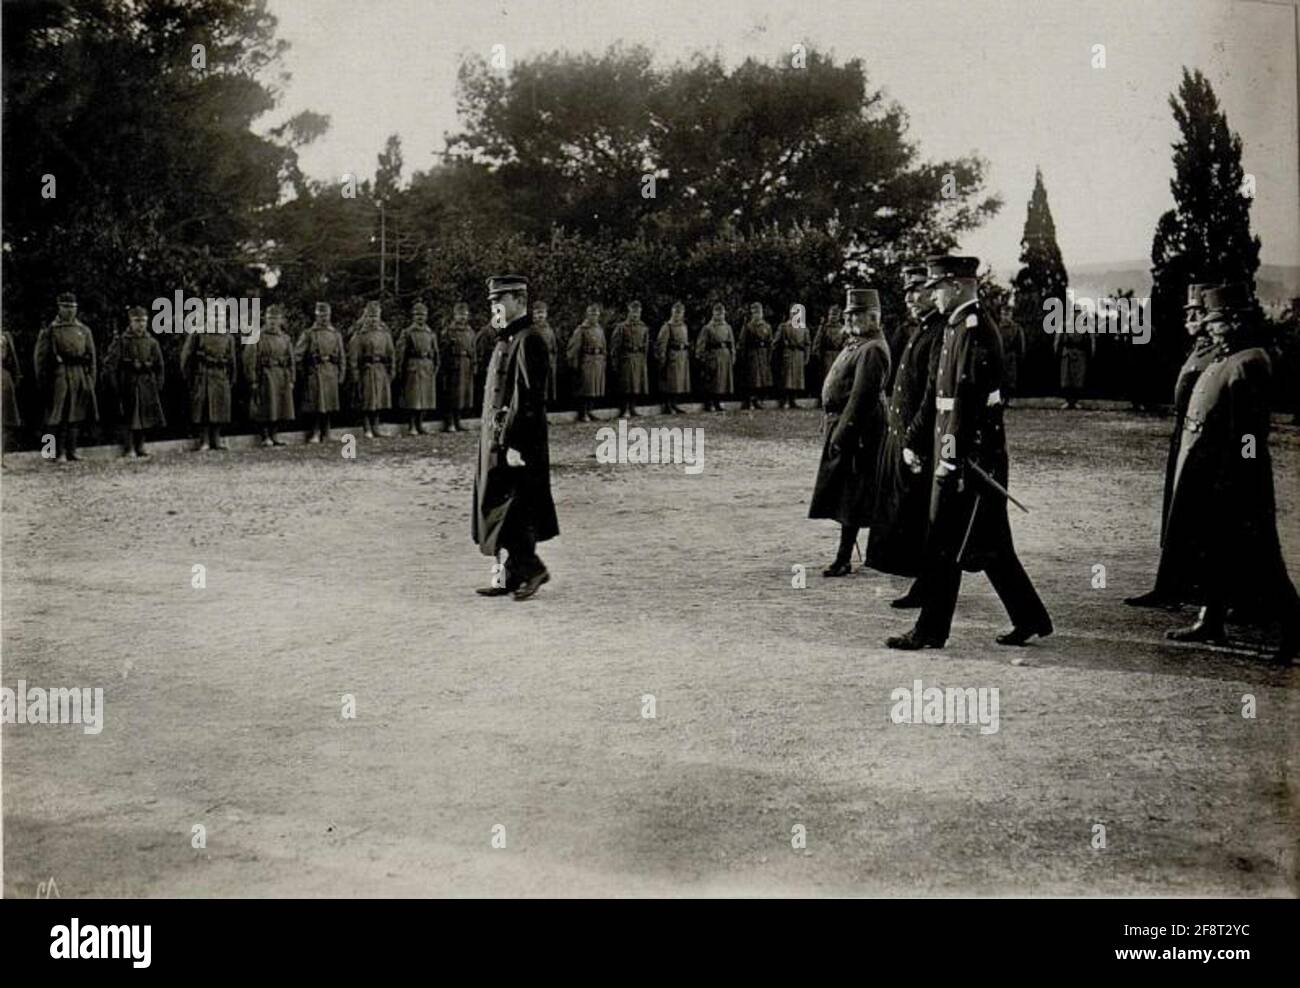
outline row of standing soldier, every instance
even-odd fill
[[[282,445],[278,432],[301,414],[309,419],[309,443],[329,439],[331,417],[342,410],[351,385],[354,409],[362,414],[366,437],[377,433],[379,414],[396,405],[408,414],[408,434],[425,433],[424,414],[441,408],[449,431],[461,429],[460,417],[482,397],[493,327],[472,330],[468,306],[459,302],[438,334],[428,325],[425,305],[415,305],[411,324],[395,339],[381,320],[379,304],[371,301],[347,338],[331,323],[329,304],[318,303],[315,322],[293,342],[285,331],[283,307],[269,306],[258,341],[237,345],[235,334],[216,331],[188,335],[179,358],[197,450],[227,448],[221,432],[233,419],[236,381],[247,385],[249,419],[259,428],[264,446]],[[680,412],[679,402],[694,392],[702,395],[706,410],[721,410],[721,400],[740,391],[746,408],[759,406],[775,390],[781,407],[791,407],[838,354],[844,339],[839,308],[833,306],[815,335],[808,332],[802,306],[792,306],[789,317],[773,330],[756,302],[738,336],[727,321],[724,306],[713,305],[711,318],[692,337],[680,302],[655,336],[641,319],[640,303],[630,303],[627,318],[605,333],[599,305],[589,305],[585,319],[567,336],[549,325],[546,302],[537,302],[532,313],[551,355],[551,401],[560,391],[572,396],[584,421],[609,390],[620,399],[620,414],[635,415],[635,402],[657,391],[668,414]],[[58,460],[77,459],[78,428],[100,419],[99,390],[104,390],[108,415],[122,426],[125,456],[146,456],[146,432],[167,425],[162,400],[166,369],[161,347],[147,328],[147,312],[139,306],[128,309],[128,328],[111,342],[102,361],[97,361],[93,334],[78,318],[75,296],[60,295],[57,318],[39,335],[34,362],[44,404],[42,425],[54,430]],[[16,396],[23,374],[11,336],[0,337],[5,427],[23,424]]]

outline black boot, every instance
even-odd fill
[[[77,452],[78,426],[70,423],[67,428],[67,459],[70,461],[78,461],[80,458]]]
[[[1211,643],[1221,644],[1227,641],[1226,631],[1224,625],[1224,608],[1216,606],[1207,605],[1202,607],[1195,622],[1189,627],[1166,632],[1166,638],[1173,641]]]
[[[1162,593],[1154,589],[1146,593],[1136,596],[1125,598],[1124,603],[1129,606],[1145,608],[1161,608],[1171,610],[1177,610],[1180,606],[1179,602],[1171,599]]]

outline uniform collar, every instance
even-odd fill
[[[531,316],[527,311],[497,331],[496,332],[498,339],[506,339],[514,335],[520,331],[532,325]]]
[[[959,324],[966,310],[978,304],[978,299],[973,298],[965,302],[952,312],[948,317],[948,323],[954,326]]]

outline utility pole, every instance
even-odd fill
[[[385,276],[386,244],[386,224],[385,205],[382,199],[376,202],[379,209],[381,222],[381,247],[380,268],[379,291],[380,298],[382,299],[384,294]]]

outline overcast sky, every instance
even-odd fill
[[[861,56],[872,81],[907,110],[922,157],[937,159],[976,151],[990,162],[989,187],[1006,200],[1001,215],[967,237],[962,247],[1001,268],[1014,267],[1035,165],[1042,167],[1066,265],[1146,259],[1156,218],[1170,206],[1171,146],[1178,134],[1167,104],[1184,64],[1206,72],[1244,146],[1244,169],[1256,178],[1257,198],[1251,217],[1265,263],[1300,264],[1300,180],[1297,176],[1297,107],[1294,27],[1291,8],[1260,3],[1198,0],[746,0],[271,0],[281,36],[292,44],[285,67],[294,75],[275,120],[307,108],[331,115],[331,130],[303,154],[304,167],[315,178],[374,172],[376,155],[390,132],[402,135],[407,173],[430,166],[446,132],[456,130],[455,81],[459,55],[503,44],[512,59],[557,49],[601,51],[616,40],[647,45],[668,62],[697,49],[716,50],[731,64],[751,55],[768,60],[799,42],[833,51],[839,61]],[[1092,68],[1094,44],[1105,44],[1106,68]]]

